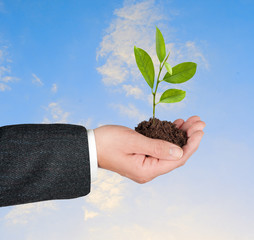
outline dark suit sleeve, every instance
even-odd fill
[[[87,195],[90,191],[90,170],[89,153],[87,131],[85,127],[79,125],[65,124],[20,124],[18,125],[11,125],[0,127],[0,206],[7,206],[46,200],[75,198]]]

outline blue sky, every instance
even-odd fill
[[[140,121],[149,119],[152,115],[152,97],[148,86],[137,69],[133,52],[134,45],[144,49],[149,53],[154,61],[157,74],[158,66],[155,49],[155,26],[159,27],[164,36],[167,50],[171,52],[169,62],[172,66],[185,61],[192,61],[198,64],[197,74],[191,80],[176,87],[186,91],[186,97],[182,102],[171,104],[157,104],[155,116],[162,120],[173,121],[178,118],[186,119],[196,114],[206,123],[205,134],[198,150],[185,165],[142,186],[111,172],[99,169],[97,182],[93,183],[91,193],[85,197],[71,200],[55,200],[10,207],[0,209],[0,232],[4,239],[108,239],[153,239],[201,240],[254,239],[253,176],[254,163],[251,148],[254,137],[254,129],[252,124],[254,103],[252,74],[253,54],[254,2],[249,0],[223,1],[173,1],[133,1],[80,1],[36,1],[0,0],[0,107],[1,111],[0,126],[23,123],[64,123],[79,124],[92,129],[105,124],[123,125],[133,129]],[[158,98],[169,86],[162,82],[158,89]]]

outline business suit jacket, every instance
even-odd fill
[[[86,195],[90,192],[90,170],[89,153],[87,131],[85,127],[79,125],[63,124],[25,124],[11,125],[0,127],[0,206],[7,206],[46,200],[61,199],[68,199],[80,197]]]

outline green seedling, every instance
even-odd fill
[[[157,90],[159,83],[163,81],[174,84],[179,84],[187,81],[193,77],[196,72],[197,64],[193,62],[184,62],[177,65],[172,68],[170,64],[167,62],[170,52],[166,57],[166,49],[164,39],[162,34],[160,30],[156,26],[156,50],[157,56],[160,62],[159,72],[158,74],[157,81],[155,87],[155,91],[153,92],[155,76],[154,65],[152,60],[148,53],[144,50],[135,46],[134,47],[134,53],[137,65],[141,73],[146,81],[150,87],[153,95],[153,124],[155,120],[155,106],[159,103],[169,103],[180,102],[185,98],[186,92],[182,90],[178,89],[169,89],[164,92],[161,96],[159,102],[155,103],[155,99]],[[167,71],[163,79],[161,81],[159,78],[164,65]]]

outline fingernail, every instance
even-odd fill
[[[174,156],[175,157],[180,159],[183,155],[183,152],[181,148],[170,148],[170,155]]]

